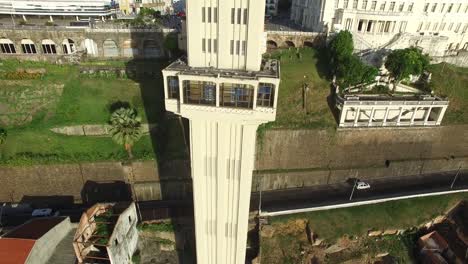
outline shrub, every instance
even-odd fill
[[[385,67],[390,71],[392,75],[397,81],[401,81],[403,79],[408,78],[410,74],[420,74],[426,69],[429,64],[429,59],[427,55],[424,55],[420,49],[414,47],[410,48],[402,49],[392,51],[388,56],[385,63]]]
[[[370,83],[374,81],[378,73],[378,69],[364,63],[356,56],[352,54],[354,49],[353,39],[352,34],[348,31],[341,31],[331,40],[328,46],[328,53],[330,57],[330,62],[333,72],[336,76],[340,84],[344,86],[349,86],[364,83]]]
[[[348,31],[341,31],[330,41],[328,49],[331,61],[332,67],[336,69],[339,64],[351,57],[354,49],[353,39],[352,34]]]

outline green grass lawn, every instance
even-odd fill
[[[447,96],[450,101],[449,107],[446,113],[443,123],[446,124],[468,124],[468,68],[463,68],[444,63],[433,65],[429,65],[429,71],[432,72],[432,80],[431,87],[438,95]]]
[[[282,223],[296,219],[308,219],[311,227],[320,237],[330,241],[333,241],[345,235],[352,236],[361,236],[367,234],[368,230],[373,229],[377,230],[392,229],[406,229],[423,223],[443,213],[462,199],[468,199],[468,193],[455,194],[400,200],[377,204],[346,208],[313,212],[308,213],[274,217],[271,218],[272,223]]]
[[[328,69],[326,58],[324,50],[317,50],[310,48],[299,49],[300,56],[296,53],[296,49],[286,50],[280,50],[271,54],[271,57],[280,59],[281,63],[281,79],[277,110],[277,117],[275,122],[269,124],[268,127],[277,128],[325,128],[336,127],[336,123],[327,103],[327,98],[330,93],[330,82],[326,80]],[[303,107],[303,88],[304,82],[308,84],[310,89],[307,95],[307,99],[306,108]]]
[[[117,102],[127,102],[137,109],[144,122],[156,123],[158,125],[157,134],[144,136],[134,147],[134,156],[139,159],[152,159],[161,154],[160,146],[162,141],[167,153],[163,157],[176,158],[184,157],[185,152],[182,133],[165,133],[165,130],[177,130],[180,123],[176,120],[166,120],[163,116],[164,111],[162,85],[161,77],[143,77],[136,80],[111,78],[96,78],[80,75],[78,66],[64,65],[64,66],[30,62],[11,61],[2,61],[0,70],[7,72],[14,71],[19,67],[26,68],[46,68],[47,72],[43,79],[23,80],[31,86],[39,86],[53,83],[64,85],[63,92],[57,103],[34,114],[32,122],[28,124],[19,126],[11,125],[7,127],[8,137],[4,145],[0,146],[0,164],[10,164],[14,165],[82,161],[121,160],[126,158],[126,153],[122,147],[114,143],[111,138],[107,137],[66,136],[53,133],[49,130],[54,127],[81,124],[106,124],[109,119],[111,106]],[[150,68],[157,73],[166,65],[166,61],[131,62],[133,67],[139,69]],[[111,66],[118,64],[122,66],[122,62],[112,62]],[[0,80],[0,87],[4,83],[8,80]]]
[[[397,259],[398,263],[413,263],[413,250],[415,239],[413,232],[404,235],[394,236],[387,236],[380,238],[367,237],[367,231],[372,230],[406,229],[426,223],[437,216],[445,213],[459,201],[468,198],[468,193],[455,194],[395,201],[378,204],[290,215],[285,216],[271,217],[270,222],[275,231],[273,238],[263,238],[261,243],[262,253],[262,262],[275,264],[292,263],[300,263],[300,252],[307,248],[308,243],[304,228],[297,228],[302,220],[307,220],[311,229],[320,239],[324,239],[325,243],[329,245],[336,243],[341,244],[345,241],[355,241],[349,252],[325,258],[325,263],[342,263],[351,259],[358,263],[367,257],[373,257],[380,253],[387,252]]]

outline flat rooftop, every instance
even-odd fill
[[[211,67],[201,68],[195,68],[188,66],[187,58],[185,56],[178,59],[165,68],[165,70],[172,71],[177,71],[183,75],[187,75],[204,76],[211,77],[234,78],[248,79],[269,78],[280,78],[280,65],[278,61],[273,59],[262,59],[261,69],[258,71],[248,71],[238,70],[220,69]]]
[[[40,238],[50,230],[63,221],[66,217],[54,217],[52,218],[39,218],[31,220],[15,229],[3,236],[3,238],[10,238],[25,239],[36,240]]]

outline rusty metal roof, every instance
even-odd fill
[[[0,238],[0,263],[5,264],[21,264],[25,263],[35,243],[35,240],[26,239],[8,238]]]
[[[11,231],[2,237],[4,238],[10,238],[27,239],[36,240],[40,238],[50,230],[63,221],[66,217],[54,217],[50,218],[38,218],[31,220],[20,226]],[[1,263],[1,258],[0,261]]]

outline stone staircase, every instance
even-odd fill
[[[62,240],[57,246],[54,253],[51,257],[47,263],[50,264],[72,264],[76,263],[76,258],[75,253],[73,247],[73,240],[76,230],[76,228],[72,228],[69,232]]]

